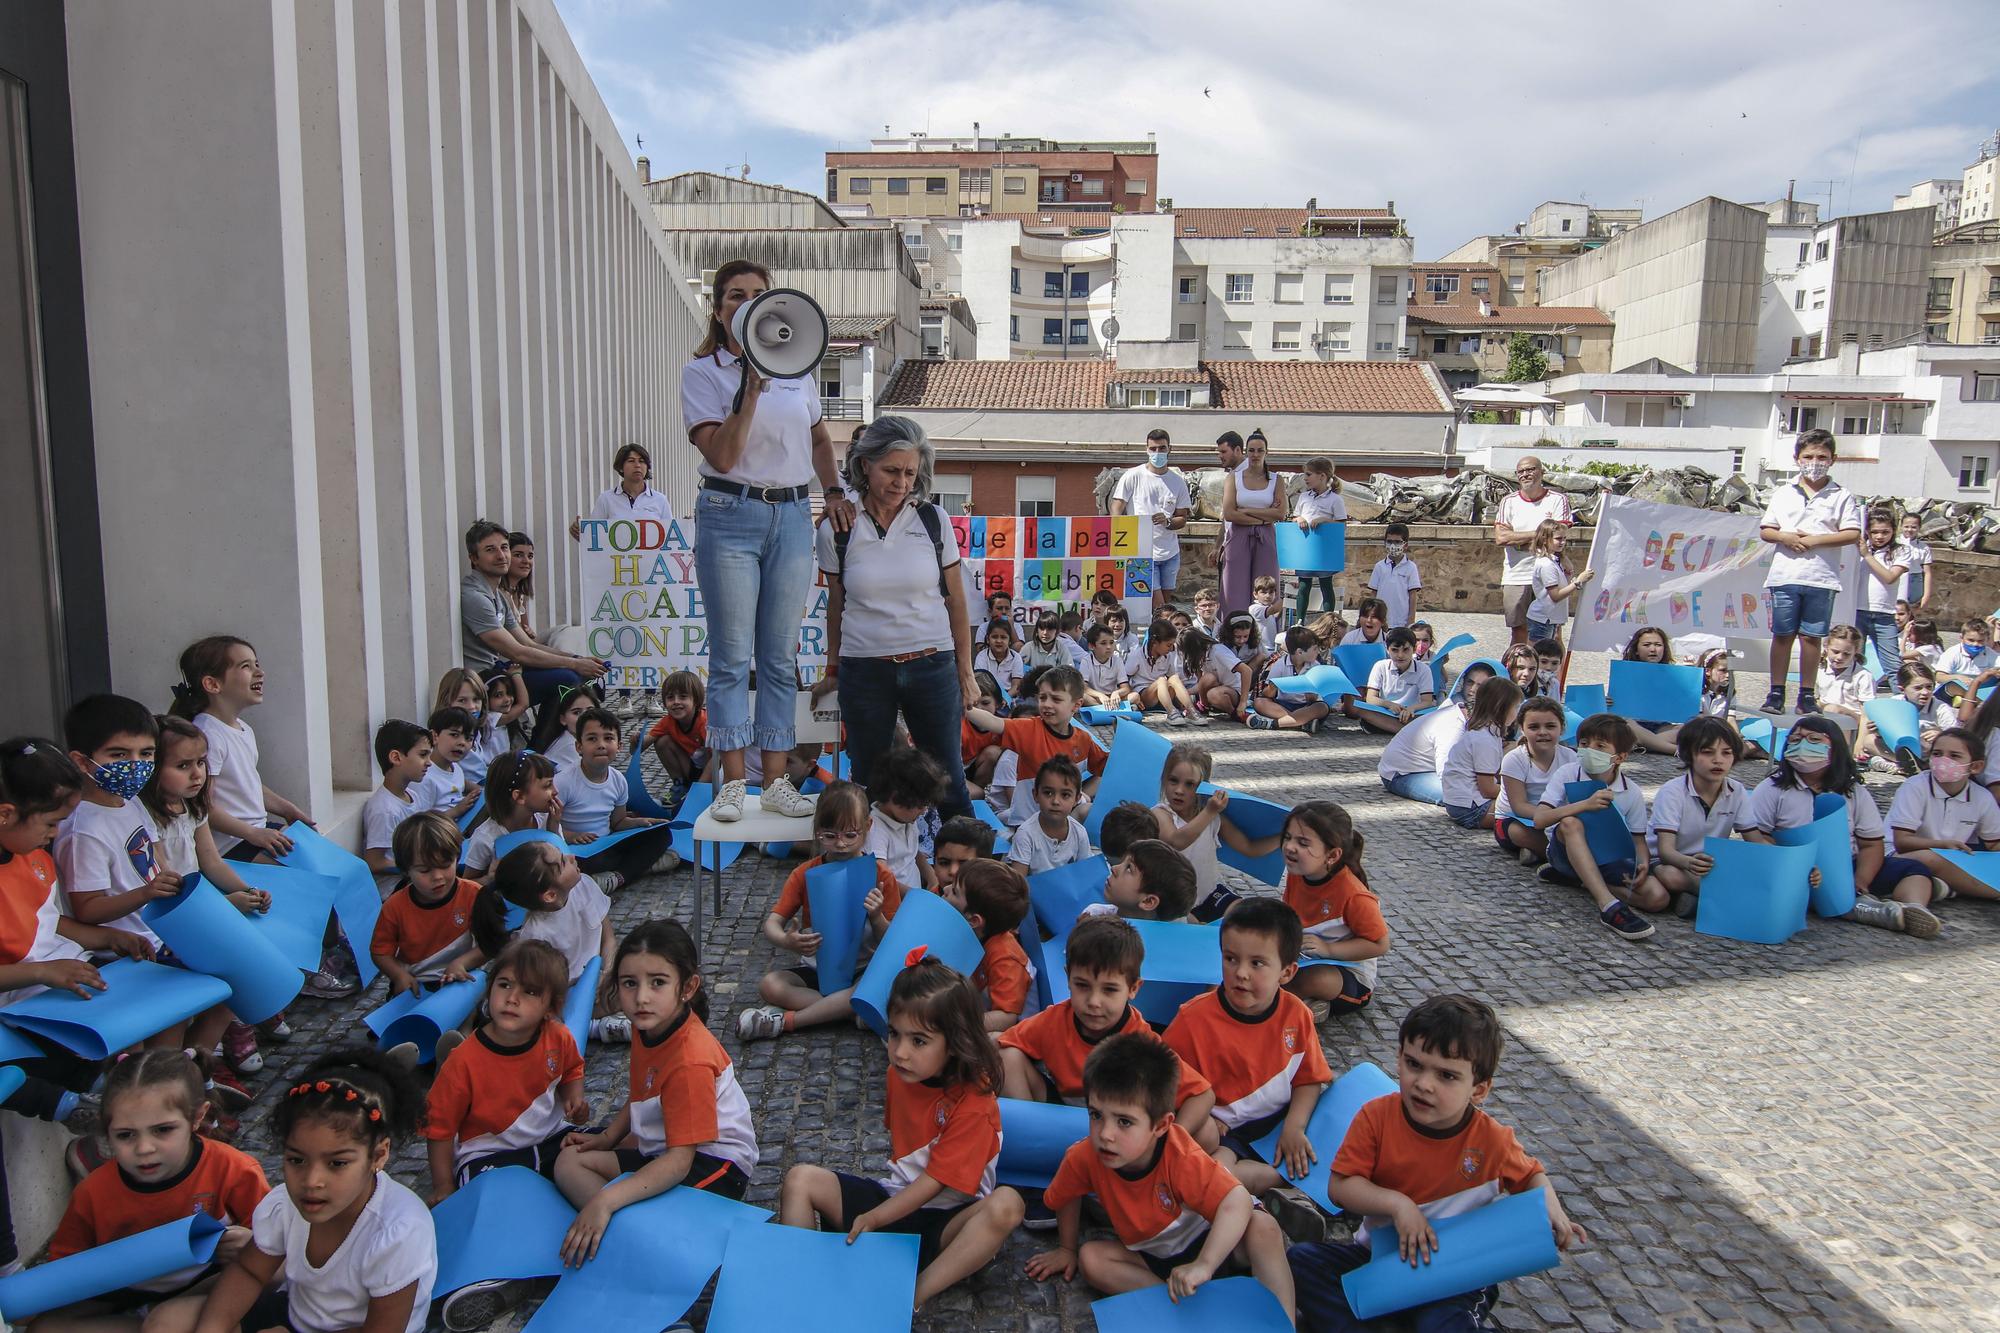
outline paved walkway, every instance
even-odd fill
[[[1498,1317],[1508,1329],[1972,1329],[2000,1324],[2000,1179],[1988,1141],[2000,1102],[1991,1015],[2000,1010],[2000,910],[1955,902],[1943,908],[1944,936],[1928,943],[1844,923],[1819,923],[1785,946],[1763,947],[1694,935],[1688,923],[1663,917],[1654,940],[1629,945],[1599,926],[1583,894],[1549,886],[1434,810],[1386,796],[1373,774],[1379,743],[1349,729],[1314,738],[1219,726],[1178,734],[1212,747],[1219,780],[1280,802],[1328,796],[1352,807],[1368,842],[1364,860],[1396,937],[1373,1006],[1322,1035],[1336,1071],[1364,1059],[1390,1067],[1398,1019],[1418,999],[1448,989],[1480,995],[1499,1009],[1510,1040],[1490,1106],[1544,1162],[1593,1244],[1548,1275],[1509,1284]],[[888,1145],[879,1115],[885,1066],[879,1043],[851,1028],[738,1049],[733,1020],[774,958],[757,929],[789,866],[751,853],[724,875],[724,911],[702,941],[719,1034],[738,1060],[765,1154],[749,1199],[774,1209],[781,1174],[795,1161],[876,1172]],[[1091,1291],[1027,1281],[1019,1267],[1047,1238],[1021,1232],[986,1271],[938,1300],[916,1327],[928,1330],[1089,1330]],[[253,1085],[267,1090],[334,1035],[346,1039],[378,994],[346,1006],[303,1001],[293,1013],[301,1034]],[[663,911],[686,917],[692,877],[685,872],[631,886],[613,901],[619,930]],[[589,1082],[594,1109],[608,1115],[625,1088],[623,1055],[592,1049]],[[1441,636],[1471,628],[1487,652],[1505,642],[1495,617],[1442,617]],[[423,1188],[419,1146],[398,1156],[396,1174]],[[1655,758],[1636,768],[1649,792],[1674,769]],[[245,1142],[276,1170],[276,1155],[253,1127]],[[1894,779],[1872,784],[1885,811]],[[1753,783],[1766,769],[1756,762],[1738,772]],[[1738,691],[1754,701],[1761,678]]]

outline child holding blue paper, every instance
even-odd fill
[[[620,750],[620,723],[608,710],[598,707],[584,710],[574,726],[578,762],[557,772],[555,786],[564,838],[572,844],[586,844],[615,832],[664,824],[666,820],[631,813],[627,805],[631,792],[625,772],[615,764]],[[648,874],[665,874],[679,867],[680,859],[660,834],[624,840],[596,854],[584,854],[592,874],[603,874],[621,886]]]
[[[373,749],[383,780],[364,805],[361,817],[364,861],[375,875],[380,893],[385,899],[396,884],[396,871],[393,860],[393,833],[402,820],[425,810],[420,787],[429,768],[432,743],[428,730],[412,722],[392,718],[381,725],[375,733]]]
[[[468,972],[500,954],[511,938],[542,939],[556,948],[568,967],[569,984],[578,984],[593,957],[602,959],[602,975],[610,976],[616,943],[609,920],[610,900],[591,876],[583,872],[575,856],[549,841],[536,838],[516,847],[498,861],[493,878],[475,897],[469,928],[476,948],[454,962]],[[611,1012],[612,1006],[600,998],[592,1034],[604,1040],[622,1040],[630,1033],[621,1015]],[[506,924],[508,904],[522,908],[526,915],[520,928],[510,934]],[[437,1059],[444,1059],[458,1034],[448,1034],[438,1042]]]
[[[180,1295],[206,1291],[222,1267],[234,1261],[251,1239],[249,1222],[271,1188],[258,1161],[229,1144],[202,1137],[198,1131],[209,1110],[201,1073],[185,1051],[151,1050],[120,1058],[106,1078],[102,1109],[112,1158],[96,1168],[74,1190],[47,1250],[50,1261],[60,1260],[204,1211],[225,1225],[210,1265],[181,1270],[36,1317],[35,1333],[137,1333],[150,1307]]]
[[[1524,1152],[1512,1131],[1487,1115],[1480,1106],[1490,1093],[1505,1041],[1498,1019],[1488,1005],[1464,995],[1440,995],[1420,1003],[1405,1017],[1399,1032],[1398,1091],[1366,1103],[1353,1120],[1332,1164],[1330,1191],[1333,1202],[1366,1219],[1351,1242],[1295,1245],[1287,1255],[1297,1286],[1300,1327],[1311,1333],[1341,1333],[1366,1327],[1350,1310],[1340,1277],[1371,1261],[1370,1231],[1393,1224],[1401,1258],[1413,1266],[1428,1262],[1438,1246],[1432,1221],[1464,1214],[1506,1195],[1543,1189],[1555,1244],[1560,1251],[1588,1243],[1587,1232],[1568,1217],[1541,1163]],[[1420,1329],[1485,1328],[1490,1289],[1483,1288],[1401,1312]]]
[[[1671,643],[1663,629],[1652,625],[1636,631],[1630,638],[1622,655],[1624,660],[1652,664],[1675,664]],[[1626,719],[1636,747],[1652,754],[1670,755],[1675,753],[1671,730],[1683,719],[1650,719],[1637,721]]]
[[[1315,800],[1301,803],[1288,814],[1282,832],[1286,876],[1283,901],[1297,914],[1304,932],[1299,958],[1335,960],[1337,966],[1300,967],[1285,988],[1305,1001],[1316,1025],[1360,1010],[1371,1001],[1380,959],[1390,951],[1391,935],[1381,912],[1380,900],[1368,883],[1360,861],[1364,840],[1345,808],[1332,801]]]
[[[1025,1008],[1031,977],[1028,960],[1015,932],[1029,910],[1029,894],[1025,878],[1015,867],[988,859],[964,865],[946,898],[962,914],[982,944],[984,957],[969,979],[974,992],[982,998],[985,1006],[984,1025],[988,1032],[1002,1032],[1016,1024]]]
[[[1254,729],[1304,730],[1309,734],[1318,734],[1332,710],[1324,700],[1312,695],[1283,693],[1272,682],[1273,676],[1286,677],[1302,675],[1321,662],[1325,643],[1313,630],[1303,626],[1295,626],[1282,634],[1282,651],[1267,655],[1260,665],[1253,681],[1248,725]]]
[[[1754,828],[1747,789],[1729,774],[1743,756],[1744,742],[1727,721],[1699,715],[1678,727],[1676,742],[1684,773],[1660,786],[1653,800],[1648,835],[1649,850],[1654,862],[1654,879],[1671,894],[1670,905],[1677,916],[1692,917],[1703,879],[1713,867],[1713,858],[1705,849],[1707,842]]]
[[[442,811],[455,821],[462,819],[478,806],[481,786],[467,775],[463,762],[470,753],[478,725],[467,711],[453,707],[434,710],[425,723],[432,737],[432,763],[414,794],[425,809]]]
[[[1128,674],[1134,700],[1146,711],[1164,711],[1168,725],[1186,725],[1186,711],[1192,708],[1193,702],[1180,678],[1182,662],[1178,649],[1179,632],[1169,618],[1154,620],[1147,630],[1143,645],[1128,661]]]
[[[423,1201],[385,1172],[393,1148],[417,1132],[425,1118],[424,1096],[412,1073],[373,1049],[353,1049],[327,1054],[309,1066],[301,1080],[283,1089],[273,1116],[275,1135],[284,1148],[284,1188],[267,1194],[251,1220],[252,1239],[204,1300],[180,1299],[155,1312],[153,1328],[162,1333],[236,1333],[236,1329],[366,1330],[370,1333],[422,1333],[437,1269],[435,1230]]]
[[[2000,846],[2000,806],[1980,778],[1987,757],[1984,742],[1968,728],[1955,727],[1940,733],[1934,742],[1927,773],[1904,781],[1893,799],[1888,820],[1891,853],[1921,863],[1932,875],[1936,901],[1956,896],[2000,901],[2000,891],[1939,854],[1940,850],[1963,851]]]
[[[1004,1078],[999,1055],[981,1022],[979,1000],[966,978],[918,949],[892,984],[886,1008],[888,1063],[885,1121],[891,1143],[887,1177],[869,1179],[802,1163],[787,1170],[781,1192],[779,1222],[800,1228],[846,1230],[850,1239],[875,1230],[919,1237],[919,1270],[914,1297],[915,1309],[990,1262],[1024,1218],[1024,1201],[1013,1188],[995,1185],[1002,1129],[996,1094]]]
[[[1548,843],[1550,862],[1541,872],[1544,882],[1570,882],[1582,886],[1593,898],[1601,923],[1623,939],[1635,941],[1650,937],[1656,928],[1633,908],[1657,911],[1669,906],[1668,892],[1652,878],[1647,840],[1648,812],[1644,793],[1622,768],[1635,745],[1631,724],[1615,714],[1603,713],[1586,718],[1577,728],[1577,761],[1557,769],[1533,810],[1536,829],[1554,829]],[[1591,848],[1582,816],[1613,809],[1631,838],[1632,854],[1600,862]],[[1568,787],[1582,783],[1598,784],[1599,789],[1572,801]],[[1623,898],[1611,891],[1612,884],[1622,889]]]
[[[417,988],[420,983],[469,979],[460,957],[471,949],[469,931],[474,905],[482,888],[477,881],[458,876],[461,839],[455,823],[440,811],[429,811],[401,823],[393,836],[393,858],[404,879],[380,910],[369,948],[371,959],[389,980],[389,998]]]
[[[1156,824],[1156,836],[1187,857],[1195,869],[1198,895],[1208,896],[1220,883],[1219,845],[1226,842],[1234,851],[1250,859],[1270,855],[1280,844],[1278,835],[1253,840],[1227,817],[1228,793],[1219,789],[1203,799],[1199,789],[1212,775],[1213,757],[1205,748],[1185,743],[1172,746],[1162,768],[1159,802],[1153,807]]]
[[[1496,679],[1486,682],[1467,711],[1465,728],[1451,745],[1439,775],[1444,810],[1458,826],[1482,831],[1493,827],[1495,806],[1500,792],[1499,777],[1508,738],[1513,729],[1522,699],[1522,690],[1510,679]]]
[[[1389,630],[1384,640],[1388,656],[1372,665],[1364,689],[1363,702],[1392,710],[1393,716],[1349,704],[1346,711],[1371,730],[1392,736],[1413,720],[1418,710],[1432,707],[1436,701],[1436,687],[1430,666],[1415,661],[1416,643],[1414,635],[1406,627]]]
[[[1562,704],[1550,695],[1540,695],[1524,700],[1516,717],[1522,734],[1521,743],[1502,757],[1499,773],[1499,795],[1495,798],[1493,830],[1502,850],[1515,855],[1524,866],[1547,858],[1548,836],[1534,822],[1532,813],[1558,767],[1576,762],[1576,753],[1560,742],[1568,722]]]
[[[1917,659],[1904,659],[1895,679],[1901,696],[1916,709],[1918,717],[1919,752],[1916,756],[1900,755],[1902,759],[1927,759],[1938,733],[1960,724],[1960,710],[1936,695],[1936,677],[1932,669]],[[1914,775],[1916,764],[1907,764],[1905,776]],[[1973,730],[1979,731],[1975,720]]]
[[[814,960],[821,943],[821,933],[813,929],[807,875],[821,865],[847,862],[861,855],[871,824],[866,792],[854,783],[836,780],[819,794],[812,820],[818,854],[792,870],[761,927],[764,938],[777,948],[798,956],[803,961],[773,969],[762,977],[757,990],[764,1005],[745,1008],[738,1016],[738,1037],[745,1042],[775,1038],[787,1032],[851,1019],[852,983],[825,992]],[[900,905],[903,888],[886,860],[877,858],[875,883],[861,902],[867,925],[853,973],[857,979]],[[941,858],[945,849],[941,834],[937,845]]]
[[[1913,856],[1885,855],[1883,821],[1874,799],[1864,785],[1840,727],[1822,717],[1810,716],[1797,719],[1773,770],[1751,793],[1744,840],[1770,843],[1779,830],[1809,827],[1817,819],[1816,800],[1827,793],[1846,800],[1856,887],[1862,891],[1848,919],[1910,934],[1913,938],[1936,938],[1941,925],[1929,907],[1933,897],[1931,868]],[[1820,871],[1814,869],[1811,882],[1817,888]]]
[[[1361,600],[1356,609],[1356,627],[1341,636],[1339,646],[1381,643],[1388,624],[1388,609],[1385,601],[1379,597],[1369,597]]]
[[[1078,668],[1084,680],[1083,703],[1094,706],[1114,706],[1123,700],[1128,692],[1128,673],[1124,655],[1119,651],[1116,632],[1108,624],[1100,622],[1091,626],[1086,633],[1087,651]]]
[[[1033,780],[1037,817],[1020,825],[1013,835],[1007,861],[1029,875],[1073,863],[1091,856],[1090,838],[1082,825],[1073,817],[1083,781],[1076,765],[1065,755],[1055,755],[1042,762]]]
[[[280,830],[295,821],[311,824],[307,812],[261,782],[257,736],[241,714],[264,701],[264,674],[253,645],[235,636],[217,635],[198,640],[183,651],[178,662],[182,679],[173,686],[172,714],[194,723],[208,738],[210,745],[209,771],[214,783],[213,820],[220,851],[237,859],[286,855],[292,845]]]
[[[512,750],[497,757],[490,766],[485,794],[487,817],[476,824],[465,840],[461,860],[466,873],[484,882],[490,881],[497,841],[508,834],[549,827],[551,816],[560,819],[561,806],[555,790],[556,768],[545,756],[530,750]]]

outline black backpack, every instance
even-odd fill
[[[946,581],[943,524],[939,511],[933,504],[923,503],[918,506],[919,517],[934,547],[939,570],[939,588],[941,595],[948,596],[948,585]],[[852,527],[846,530],[836,530],[833,535],[837,566],[836,573],[844,582],[847,550],[852,533]],[[857,519],[865,516],[857,510]]]

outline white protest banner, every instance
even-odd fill
[[[1774,548],[1759,537],[1759,515],[1726,513],[1606,496],[1600,509],[1588,564],[1597,572],[1577,608],[1569,644],[1570,649],[1621,649],[1637,629],[1656,625],[1672,637],[1699,633],[1726,639],[1770,639],[1770,604],[1765,582]]]

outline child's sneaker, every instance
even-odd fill
[[[1260,713],[1252,712],[1248,719],[1248,724],[1252,729],[1263,730],[1272,730],[1277,728],[1277,721]]]
[[[244,1109],[254,1101],[254,1096],[227,1067],[218,1065],[213,1070],[207,1084],[209,1098],[220,1110],[231,1113]]]
[[[615,1013],[593,1020],[589,1026],[592,1038],[601,1042],[612,1043],[629,1042],[632,1034],[632,1025],[629,1017],[621,1013]]]
[[[414,1072],[421,1063],[421,1054],[419,1046],[414,1041],[405,1041],[388,1048],[384,1053],[387,1058],[409,1072]]]
[[[1041,1189],[1023,1189],[1025,1208],[1022,1225],[1026,1229],[1034,1231],[1047,1231],[1056,1229],[1059,1220],[1056,1213],[1046,1205]]]
[[[1643,917],[1621,901],[1615,900],[1600,913],[1600,919],[1605,926],[1627,940],[1639,940],[1651,937],[1655,932],[1655,927]]]
[[[1785,710],[1785,691],[1781,688],[1772,688],[1759,708],[1760,712],[1767,714],[1782,714]]]
[[[677,852],[670,848],[661,854],[649,868],[648,873],[664,875],[678,869],[682,863],[682,859]]]
[[[1295,1244],[1319,1244],[1324,1242],[1326,1234],[1326,1216],[1309,1197],[1291,1185],[1280,1185],[1267,1190],[1257,1200],[1278,1224],[1286,1239]]]
[[[1869,770],[1874,773],[1887,774],[1899,774],[1903,771],[1898,762],[1882,755],[1878,754],[1870,756],[1868,763]],[[1908,775],[1914,776],[1914,767]]]
[[[604,870],[592,874],[592,878],[597,884],[600,890],[608,895],[619,891],[627,882],[625,877],[622,873],[612,870]]]
[[[286,1013],[281,1010],[278,1014],[258,1025],[259,1034],[273,1042],[281,1044],[292,1040],[294,1032],[288,1023]]]
[[[1795,711],[1798,715],[1802,716],[1819,714],[1820,710],[1813,691],[1802,689],[1799,694]]]
[[[1914,776],[1921,771],[1922,765],[1919,756],[1907,746],[1897,748],[1896,759],[1901,774],[1906,777]]]
[[[1308,735],[1316,735],[1320,734],[1329,721],[1330,715],[1323,715],[1310,719],[1304,723],[1302,728]]]
[[[1197,703],[1195,709],[1189,713],[1187,719],[1192,725],[1205,727],[1212,724],[1214,718],[1204,705]]]
[[[784,1031],[784,1012],[775,1006],[756,1006],[744,1010],[739,1015],[737,1024],[739,1039],[745,1042],[774,1039],[782,1035]]]
[[[1937,877],[1932,877],[1932,905],[1948,900],[1955,896],[1955,891],[1944,879]]]
[[[310,997],[330,1000],[349,998],[359,990],[358,980],[342,976],[324,965],[307,976],[302,987],[302,994]]]
[[[433,1061],[433,1068],[441,1068],[449,1055],[466,1040],[466,1034],[462,1031],[454,1029],[441,1034],[434,1046]]]
[[[1213,889],[1193,908],[1192,913],[1197,922],[1205,924],[1219,920],[1227,911],[1230,906],[1241,898],[1241,894],[1226,886],[1218,885]]]
[[[1872,897],[1864,894],[1857,901],[1847,918],[1859,923],[1908,934],[1913,938],[1924,939],[1936,938],[1942,929],[1937,917],[1925,907]]]
[[[1675,917],[1682,919],[1690,919],[1696,916],[1698,908],[1698,898],[1696,894],[1676,891],[1670,896],[1670,910]]]
[[[486,1327],[520,1304],[528,1293],[528,1283],[517,1279],[491,1279],[474,1282],[459,1288],[443,1299],[440,1316],[447,1333],[466,1333]]]
[[[1323,1025],[1331,1019],[1331,1005],[1328,1000],[1317,998],[1308,998],[1306,1003],[1316,1026]]]
[[[264,1059],[258,1047],[256,1029],[247,1024],[233,1021],[223,1033],[222,1046],[225,1061],[239,1074],[255,1074],[263,1069]]]
[[[1188,717],[1176,709],[1168,709],[1165,720],[1168,726],[1175,727],[1188,725]]]
[[[1518,849],[1517,860],[1523,867],[1531,867],[1536,865],[1541,859],[1531,848],[1523,847]]]

